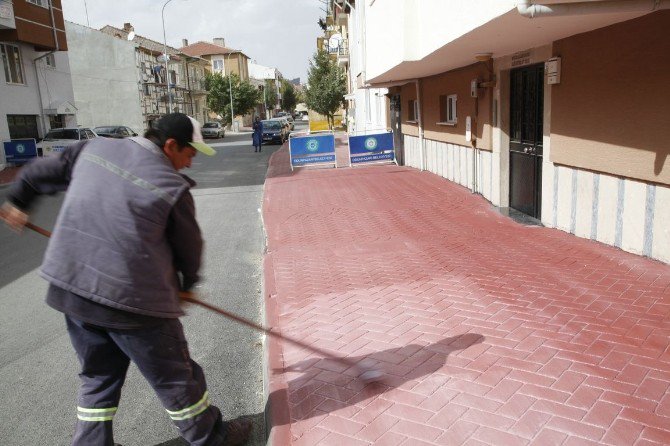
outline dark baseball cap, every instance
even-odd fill
[[[205,155],[212,156],[217,152],[210,146],[204,143],[201,131],[201,126],[198,121],[191,117],[182,113],[172,113],[164,116],[156,123],[155,127],[160,131],[168,138],[173,138],[182,146],[189,145]]]

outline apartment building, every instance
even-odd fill
[[[139,100],[145,128],[151,127],[155,121],[165,114],[171,112],[182,112],[190,115],[203,124],[207,119],[208,111],[206,103],[205,76],[206,72],[209,68],[209,62],[202,58],[184,53],[179,50],[135,33],[134,28],[131,23],[125,23],[122,29],[107,25],[99,31],[122,40],[128,40],[136,44],[136,64],[138,72],[138,82]],[[166,49],[168,56],[167,64],[162,54]]]
[[[40,138],[52,127],[76,126],[74,100],[67,51],[67,43],[62,9],[60,0],[0,0],[0,55],[3,67],[0,76],[0,140],[23,138]],[[1,151],[0,164],[4,164],[4,155]]]
[[[670,90],[665,86],[670,74],[670,1],[658,1],[500,1],[385,0],[365,3],[366,69],[363,84],[388,88],[393,110],[401,116],[399,128],[407,165],[432,172],[470,189],[500,207],[538,220],[544,225],[670,263],[670,125]]]
[[[264,119],[268,119],[274,116],[275,113],[281,110],[282,99],[281,84],[283,77],[282,73],[278,69],[273,67],[269,67],[250,62],[248,63],[249,77],[249,81],[263,93],[263,104],[256,106],[255,115],[260,116]],[[274,84],[277,100],[274,104],[268,102],[265,89],[268,83]]]
[[[209,68],[210,72],[225,75],[232,73],[236,74],[243,81],[249,81],[249,57],[240,50],[230,49],[225,46],[225,39],[221,38],[214,38],[212,43],[200,41],[189,45],[186,39],[183,40],[183,46],[179,51],[188,56],[200,58],[205,60],[210,64]],[[250,125],[252,118],[251,113],[243,116],[239,115],[234,118],[233,130],[237,130],[244,125]]]
[[[391,125],[391,115],[389,111],[390,102],[387,94],[389,89],[383,88],[376,88],[362,82],[365,77],[367,59],[366,54],[365,12],[368,5],[364,0],[360,2],[340,0],[332,0],[329,4],[329,12],[326,17],[327,28],[324,39],[320,43],[322,48],[330,53],[337,62],[347,73],[348,94],[347,95],[346,121],[349,134],[362,134],[386,131]]]

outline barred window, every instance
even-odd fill
[[[6,83],[17,84],[25,84],[21,55],[19,47],[17,46],[6,44],[0,44],[0,53],[2,57],[5,76]]]

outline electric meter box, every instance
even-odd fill
[[[545,71],[547,78],[547,84],[549,85],[560,84],[561,72],[561,57],[556,57],[549,59],[545,62]]]
[[[471,82],[471,97],[476,98],[478,95],[478,90],[477,92],[478,85],[478,81],[477,79],[473,79]]]

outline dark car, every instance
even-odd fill
[[[217,122],[206,122],[202,127],[202,134],[204,138],[225,138],[225,129],[221,123]]]
[[[137,136],[139,135],[130,128],[126,126],[100,126],[93,129],[97,135],[110,138],[124,138]]]
[[[283,144],[286,140],[288,138],[288,134],[285,126],[280,121],[276,120],[262,120],[263,130],[263,143],[274,143]]]

